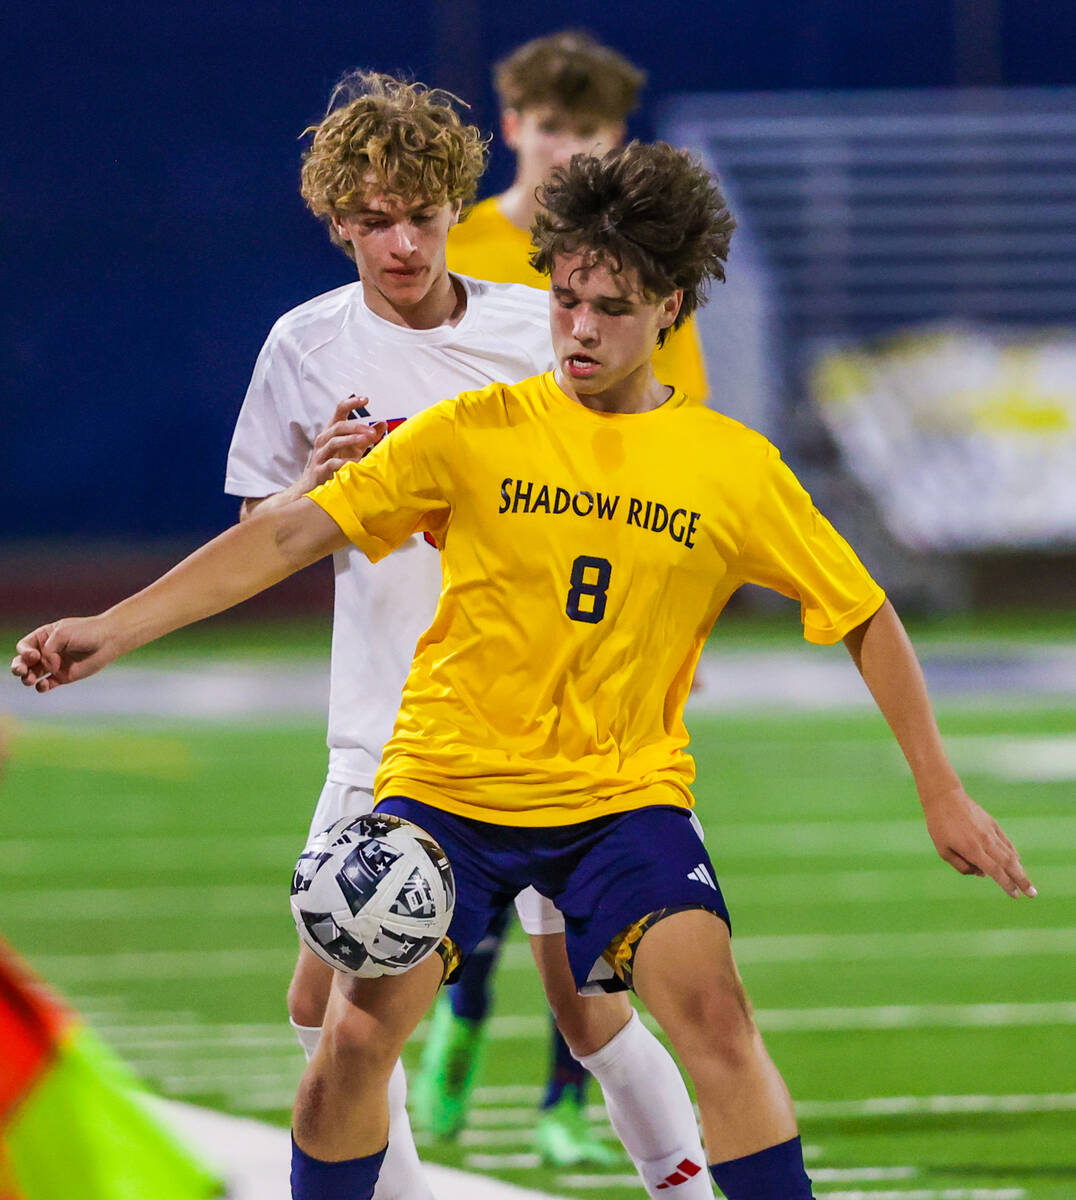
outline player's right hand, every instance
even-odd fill
[[[350,418],[351,411],[370,402],[366,399],[353,395],[338,403],[331,419],[316,437],[303,476],[303,492],[326,481],[347,462],[358,461],[386,434],[385,422],[377,422],[372,425],[359,418]]]
[[[99,671],[118,656],[118,650],[113,647],[102,617],[67,618],[41,626],[19,640],[16,647],[17,653],[11,664],[11,673],[21,680],[24,685],[43,693],[61,685],[83,679]]]

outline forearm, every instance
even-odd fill
[[[946,755],[917,656],[894,608],[887,600],[874,616],[845,637],[845,644],[883,716],[892,730],[911,769],[920,798],[925,803],[931,796],[960,787],[960,781]]]
[[[243,523],[251,519],[254,515],[281,509],[305,495],[312,488],[305,485],[301,478],[282,491],[264,497],[252,498],[244,498],[239,508],[239,522]]]
[[[291,504],[283,504],[229,529],[191,554],[158,580],[104,613],[121,654],[184,626],[233,607],[347,543],[335,522],[312,501],[302,498]]]
[[[912,771],[923,808],[927,829],[941,857],[963,875],[988,875],[1011,896],[1036,894],[1016,851],[996,821],[967,795],[943,748],[920,665],[898,616],[888,601],[870,618],[843,639],[882,713],[898,741]]]

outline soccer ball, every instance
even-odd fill
[[[310,842],[296,864],[291,887],[291,907],[300,938],[319,958],[340,971],[365,978],[403,973],[434,952],[448,929],[454,908],[455,888],[450,865],[441,847],[419,827],[394,815],[374,813],[341,819]]]

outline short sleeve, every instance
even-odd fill
[[[398,426],[359,462],[347,463],[329,480],[307,494],[336,521],[344,534],[372,561],[377,562],[417,532],[429,532],[440,545],[446,530],[451,508],[455,400],[439,403]]]
[[[235,427],[227,460],[225,493],[242,497],[259,498],[284,490],[301,475],[312,447],[300,419],[303,408],[297,356],[277,335],[275,329],[260,351]]]
[[[768,587],[800,602],[805,640],[822,644],[835,643],[877,611],[886,597],[849,545],[814,505],[810,496],[771,446],[763,465],[764,476],[757,505],[741,553],[739,567],[744,581]]]

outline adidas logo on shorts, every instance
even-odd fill
[[[711,888],[716,891],[717,887],[708,868],[703,863],[699,863],[692,871],[688,872],[687,877],[688,878],[703,884]]]

